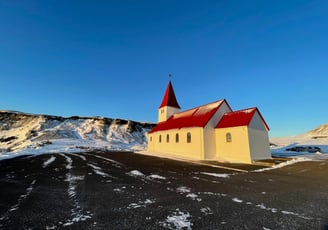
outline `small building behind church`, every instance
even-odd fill
[[[269,128],[257,107],[237,111],[233,111],[227,101],[224,99],[216,101],[187,110],[182,112],[175,95],[171,81],[169,81],[168,85],[158,111],[158,123],[148,134],[148,152],[170,154],[168,155],[197,160],[214,160],[226,162],[251,163],[255,161],[271,158],[268,133]]]

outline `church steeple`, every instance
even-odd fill
[[[180,109],[180,107],[177,101],[172,85],[171,81],[169,81],[169,83],[166,89],[165,94],[163,98],[162,102],[159,108],[166,107],[164,106],[169,106]]]
[[[171,81],[169,81],[168,85],[165,92],[161,105],[159,106],[158,115],[158,122],[166,121],[170,116],[178,112],[180,112],[180,107],[177,101],[172,85]]]

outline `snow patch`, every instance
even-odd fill
[[[233,198],[232,201],[239,203],[242,203],[244,201],[237,198]]]
[[[113,178],[113,177],[106,173],[102,171],[100,167],[94,165],[89,163],[86,164],[92,168],[94,173],[103,177],[109,177]]]
[[[95,170],[101,170],[101,168],[92,164],[88,163],[86,164]]]
[[[99,155],[89,154],[90,155],[97,158],[104,160],[113,164],[113,166],[117,167],[118,168],[123,168],[121,167],[125,165],[121,163],[111,159],[100,156]]]
[[[190,200],[195,200],[199,202],[203,200],[202,199],[198,197],[198,195],[194,193],[191,193],[191,189],[185,186],[181,186],[177,188],[176,187],[176,192],[180,193],[181,194],[189,193],[186,196],[186,197],[192,199]]]
[[[199,172],[202,174],[211,176],[215,177],[224,178],[228,178],[233,174],[221,173],[213,173],[203,172]]]
[[[51,156],[48,160],[43,163],[43,168],[45,168],[55,161],[56,159],[56,157],[55,156]]]
[[[125,188],[127,187],[123,187],[121,188],[114,188],[113,191],[119,193],[123,193]]]
[[[86,161],[86,157],[80,154],[76,154],[73,153],[69,154],[80,158],[84,161]]]
[[[268,168],[264,168],[256,170],[251,171],[253,172],[261,172],[275,169],[285,167],[285,166],[294,164],[300,162],[311,161],[311,159],[307,158],[299,157],[301,158],[295,158],[290,160],[276,165]]]
[[[305,157],[313,160],[328,159],[328,136],[325,138],[314,138],[311,136],[303,135],[299,135],[301,136],[288,137],[270,138],[270,142],[274,144],[271,148],[272,156],[279,157]],[[320,152],[314,152],[310,153],[306,151],[296,152],[298,151],[289,151],[286,149],[290,150],[295,147],[311,147],[312,149],[316,148],[320,149]]]
[[[234,202],[241,203],[245,203],[247,205],[252,205],[262,210],[269,211],[273,213],[279,213],[279,212],[286,215],[293,215],[293,216],[307,220],[310,220],[314,218],[306,216],[303,214],[301,214],[289,211],[285,211],[283,210],[279,211],[278,209],[274,208],[266,207],[263,203],[259,204],[253,204],[253,203],[248,201],[246,202],[238,198],[233,198],[232,201]]]
[[[138,201],[137,203],[133,203],[129,204],[130,205],[126,208],[130,209],[134,209],[137,208],[146,207],[148,205],[155,203],[155,200],[146,199],[145,201]]]
[[[202,201],[202,199],[198,197],[198,195],[194,193],[190,193],[186,195],[186,197],[191,199],[194,200],[198,201],[198,202]]]
[[[133,170],[126,173],[126,174],[133,177],[138,178],[147,183],[150,181],[153,182],[160,183],[159,181],[153,180],[155,179],[164,180],[167,178],[158,175],[152,174],[148,176],[147,176],[143,173],[137,170]]]
[[[148,176],[149,178],[154,179],[166,180],[166,178],[162,176],[154,174],[152,174]]]
[[[73,163],[72,159],[64,154],[60,153],[62,154],[59,154],[65,158],[67,163],[66,168],[67,169],[69,170],[72,169],[72,163]]]
[[[133,170],[127,173],[127,174],[134,177],[145,177],[145,175],[141,172],[137,170]]]
[[[208,195],[212,195],[222,197],[226,197],[227,195],[228,194],[221,193],[207,192],[198,192],[198,194]]]
[[[164,222],[161,222],[161,225],[166,228],[181,230],[184,229],[189,230],[193,229],[190,227],[193,225],[190,221],[191,215],[187,212],[180,211],[179,209],[176,209],[176,212],[175,210],[171,216],[170,214]]]
[[[212,215],[213,213],[214,212],[210,209],[212,208],[206,207],[202,208],[200,210],[205,216],[208,215]]]
[[[191,189],[185,186],[181,186],[177,188],[176,187],[176,191],[179,193],[188,193],[192,190]]]

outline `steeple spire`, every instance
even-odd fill
[[[171,81],[170,79],[167,87],[161,104],[158,110],[158,122],[162,122],[166,121],[169,117],[176,113],[180,112],[180,107],[177,101],[172,85]],[[168,76],[171,77],[171,74]]]
[[[177,101],[172,85],[171,80],[169,80],[169,83],[167,87],[161,104],[159,108],[161,108],[166,106],[170,106],[171,107],[180,109],[180,107]],[[171,77],[171,73],[169,76]]]

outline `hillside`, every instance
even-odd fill
[[[0,160],[13,157],[20,155],[48,153],[69,152],[78,152],[100,150],[110,151],[113,150],[124,150],[129,151],[144,150],[147,145],[146,133],[156,124],[138,122],[129,120],[98,117],[83,117],[77,116],[67,117],[44,115],[29,114],[15,111],[0,111]],[[321,153],[328,153],[328,123],[303,134],[292,137],[270,138],[271,145],[271,152],[273,156],[300,156],[308,155],[308,152],[301,152],[289,151],[288,149],[298,146],[311,146],[320,148]],[[319,155],[312,153],[312,156],[319,157]]]
[[[67,152],[81,151],[81,149],[92,150],[96,149],[117,150],[130,150],[145,149],[147,141],[145,135],[154,125],[150,123],[144,123],[128,120],[99,117],[80,117],[76,116],[64,118],[59,116],[41,115],[29,114],[11,111],[0,111],[0,155],[5,156],[14,153],[23,152],[27,153],[31,151],[56,152],[64,151]]]
[[[328,137],[328,124],[324,124],[314,129],[309,131],[302,135],[314,138],[321,138]]]
[[[316,159],[327,158],[328,148],[328,124],[325,124],[318,127],[303,134],[295,136],[287,137],[280,137],[270,138],[271,145],[271,154],[274,156],[282,157],[291,156],[293,157],[298,156],[307,156],[312,159]]]

